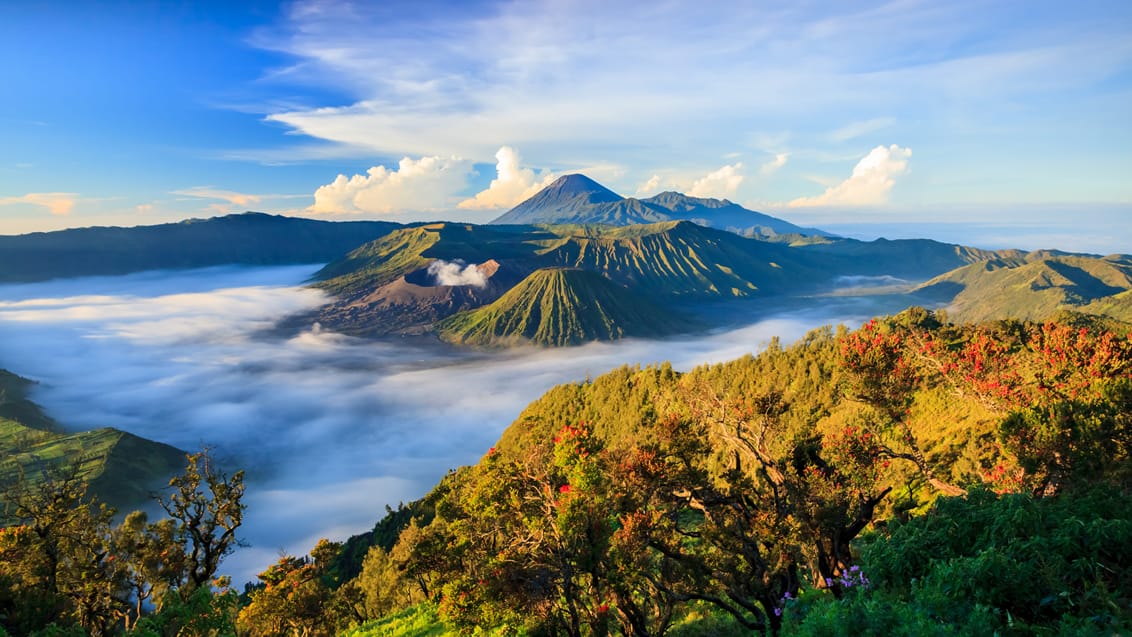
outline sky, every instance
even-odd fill
[[[491,220],[559,175],[581,171],[622,195],[644,197],[666,190],[727,199],[804,225],[837,226],[848,234],[936,232],[943,236],[970,225],[995,227],[979,240],[1023,247],[1056,239],[1102,251],[1132,252],[1132,109],[1132,2],[1043,0],[842,2],[764,1],[631,2],[535,0],[516,2],[181,2],[8,0],[0,7],[0,235],[92,225],[148,224],[252,210],[331,219],[361,218]],[[1010,229],[1047,223],[1064,226],[1033,240]]]

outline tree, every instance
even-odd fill
[[[245,492],[244,471],[238,471],[230,477],[215,468],[207,449],[194,454],[188,454],[185,473],[171,478],[168,485],[173,491],[167,496],[158,498],[158,502],[176,525],[176,540],[184,547],[185,560],[177,588],[186,600],[195,590],[207,586],[213,580],[222,559],[241,544],[235,534],[242,521],[245,506],[242,501]]]
[[[18,633],[30,631],[52,623],[78,624],[92,635],[99,636],[109,632],[120,616],[125,603],[121,592],[125,585],[125,574],[112,550],[111,525],[114,511],[87,495],[87,483],[73,474],[48,476],[34,489],[23,480],[9,494],[9,515],[20,524],[0,530],[0,573],[11,580],[11,608],[0,610],[0,617]]]

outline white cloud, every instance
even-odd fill
[[[471,168],[470,162],[456,157],[447,158],[432,156],[416,160],[406,157],[401,160],[396,170],[390,170],[383,166],[369,168],[366,175],[355,175],[349,178],[341,174],[332,182],[316,189],[314,204],[307,208],[307,212],[319,214],[397,214],[410,211],[424,212],[445,210],[452,207],[453,195],[465,187]]]
[[[492,180],[488,188],[478,193],[472,198],[460,202],[459,207],[466,209],[495,209],[510,208],[532,196],[554,180],[555,176],[549,172],[543,171],[536,175],[533,169],[521,167],[521,158],[518,152],[509,146],[503,146],[495,153],[497,178]]]
[[[175,191],[170,194],[207,199],[224,201],[237,206],[246,207],[258,203],[262,200],[262,196],[221,189],[210,186],[199,186]]]
[[[635,193],[639,196],[652,194],[658,189],[661,179],[659,175],[653,174],[649,179],[638,186]]]
[[[76,193],[52,192],[48,193],[30,193],[17,197],[8,197],[0,198],[0,205],[29,204],[45,207],[52,215],[62,216],[69,215],[78,199]]]
[[[912,152],[910,148],[902,148],[894,144],[888,147],[882,145],[875,148],[857,163],[850,177],[838,184],[830,187],[821,195],[812,197],[802,197],[789,202],[790,207],[827,206],[879,205],[886,203],[890,192],[895,184],[895,179],[906,173]]]
[[[781,152],[783,153],[777,153],[773,159],[765,163],[760,166],[760,174],[765,175],[772,174],[784,166],[788,161],[789,157],[789,153]]]
[[[483,288],[487,283],[487,276],[476,264],[467,264],[462,261],[446,261],[439,258],[428,266],[428,273],[433,276],[437,285],[446,286],[464,286],[469,285]]]
[[[695,181],[687,193],[688,195],[698,197],[709,197],[724,198],[734,194],[745,177],[740,172],[744,165],[740,162],[724,166]]]

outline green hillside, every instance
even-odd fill
[[[672,303],[797,293],[815,289],[831,277],[824,255],[804,256],[787,245],[749,239],[682,221],[620,227],[579,225],[549,226],[481,226],[446,223],[400,229],[363,246],[327,266],[317,274],[318,286],[336,295],[336,300],[311,317],[324,327],[355,334],[397,333],[398,325],[385,325],[405,315],[451,321],[434,325],[443,339],[464,344],[535,342],[550,345],[672,333],[690,327],[686,321],[673,318]],[[425,271],[437,259],[474,264],[495,263],[488,286],[474,290],[466,285],[443,291]],[[570,290],[535,290],[534,286],[555,285],[543,275],[516,285],[533,272],[549,269],[586,271],[598,275],[565,274]],[[476,313],[453,316],[470,305]],[[588,315],[568,316],[577,311]]]
[[[533,226],[496,228],[454,223],[436,223],[396,230],[385,236],[360,246],[342,257],[329,263],[315,275],[317,286],[333,294],[345,296],[374,289],[425,267],[435,259],[458,260],[473,263],[491,260],[532,260],[536,246],[530,243],[548,239],[554,235]]]
[[[796,251],[785,245],[758,241],[706,228],[687,221],[679,221],[628,227],[591,227],[563,235],[540,253],[543,259],[556,266],[579,268],[602,273],[612,280],[655,298],[738,298],[761,294],[795,292],[811,287],[828,276],[819,258],[806,263]]]
[[[478,464],[450,473],[423,502],[391,512],[364,541],[372,547],[340,594],[364,598],[368,622],[351,634],[457,634],[506,628],[514,634],[726,634],[837,635],[1125,634],[1132,626],[1132,586],[1121,574],[1132,567],[1132,339],[1104,329],[1105,321],[1077,316],[1072,324],[1004,321],[972,325],[944,325],[931,312],[915,308],[855,330],[818,329],[788,348],[775,342],[759,355],[679,373],[668,366],[624,367],[590,380],[555,387],[526,408]]]
[[[598,273],[579,269],[547,268],[535,271],[493,303],[483,307],[454,315],[437,323],[436,330],[442,339],[454,343],[476,345],[504,345],[526,343],[548,346],[574,345],[595,340],[614,340],[630,336],[659,336],[677,331],[689,325],[638,294],[615,283]]]
[[[0,520],[3,515],[4,493],[22,480],[32,487],[55,477],[72,475],[88,482],[92,493],[113,506],[121,507],[146,501],[152,489],[161,486],[161,481],[183,468],[185,455],[182,451],[111,428],[64,434],[59,425],[45,415],[39,407],[27,399],[26,392],[30,382],[0,369]]]
[[[1052,316],[1063,309],[1106,316],[1125,321],[1132,321],[1132,305],[1127,292],[1132,289],[1132,259],[1126,256],[1096,257],[1040,252],[1017,258],[997,259],[969,265],[936,277],[918,288],[916,292],[937,301],[948,303],[951,316],[967,322],[1001,318],[1012,318],[1037,320]]]

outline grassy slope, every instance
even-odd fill
[[[820,258],[810,264],[799,258],[800,254],[786,246],[742,238],[730,233],[708,229],[686,221],[615,228],[592,228],[571,232],[548,244],[540,253],[552,265],[597,271],[639,292],[657,297],[697,298],[724,297],[745,297],[765,292],[784,292],[827,277]]]
[[[73,433],[62,433],[59,426],[25,397],[28,381],[0,369],[0,492],[16,483],[22,475],[32,487],[55,475],[74,475],[89,482],[91,490],[104,501],[120,508],[146,500],[151,489],[160,486],[159,481],[184,467],[184,453],[172,447],[140,438],[128,433],[109,428]]]
[[[677,331],[687,324],[650,302],[595,272],[560,268],[548,268],[534,272],[495,302],[487,306],[455,315],[438,323],[436,328],[442,339],[457,343],[480,345],[504,345],[522,342],[553,346],[572,345],[594,340],[613,340],[628,336],[655,336]]]
[[[949,311],[953,318],[974,322],[999,318],[1038,319],[1049,317],[1062,310],[1072,310],[1103,315],[1126,321],[1132,320],[1132,304],[1127,293],[1132,287],[1132,261],[1126,257],[1097,257],[1035,253],[1023,259],[998,259],[966,266],[932,279],[919,288],[920,293],[937,300],[951,303]]]
[[[527,243],[554,236],[544,230],[531,226],[513,226],[498,228],[451,223],[437,223],[401,229],[359,247],[342,258],[330,263],[317,273],[318,286],[335,295],[346,295],[365,290],[371,290],[428,265],[435,259],[462,260],[468,263],[479,263],[490,259],[507,260],[531,260],[535,247]]]

